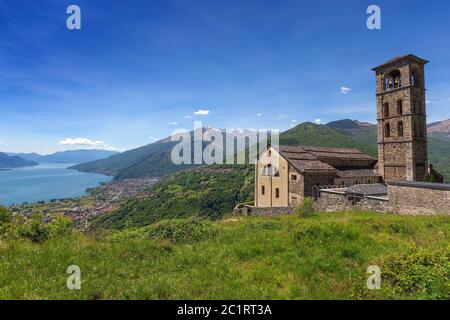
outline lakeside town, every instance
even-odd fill
[[[11,205],[10,210],[17,214],[21,214],[28,217],[34,214],[42,214],[46,216],[57,214],[62,214],[69,217],[75,223],[73,224],[82,229],[88,229],[88,223],[91,218],[113,211],[130,198],[139,199],[151,196],[151,188],[161,180],[157,178],[150,179],[133,179],[115,180],[106,183],[102,183],[97,187],[87,189],[85,196],[75,198],[59,199],[53,199],[47,202],[41,201],[34,203],[25,203],[17,205]]]

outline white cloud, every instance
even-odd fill
[[[71,146],[81,146],[94,149],[103,150],[114,151],[118,149],[116,148],[111,146],[102,141],[93,141],[87,138],[67,138],[59,142],[60,145]]]
[[[258,114],[255,116],[260,117],[262,116],[262,113],[256,113]]]
[[[150,141],[151,140],[154,142],[162,139],[159,138],[153,137],[150,137]]]
[[[352,89],[344,86],[343,85],[340,89],[340,92],[343,94],[348,94],[351,90]]]
[[[193,113],[196,115],[200,115],[203,116],[209,115],[210,111],[211,110],[205,110],[201,109]]]
[[[318,118],[313,121],[317,124],[318,124],[318,125],[322,123],[322,120],[319,118]]]
[[[169,125],[174,125],[174,126],[178,125],[178,122],[174,121],[172,122],[168,122]]]
[[[185,115],[185,118],[190,119],[192,119],[192,116],[191,115],[187,115],[186,117]]]
[[[299,121],[295,120],[291,120],[291,123],[295,124],[296,123]]]

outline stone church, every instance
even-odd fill
[[[377,134],[378,138],[378,159],[373,158],[356,149],[346,148],[330,148],[306,146],[287,146],[271,147],[259,157],[255,167],[255,207],[283,207],[294,206],[308,196],[313,196],[315,188],[326,186],[342,186],[351,187],[356,185],[360,188],[375,190],[374,193],[381,193],[374,184],[383,187],[385,183],[392,181],[423,181],[429,175],[439,176],[428,162],[427,155],[427,143],[424,65],[429,62],[411,54],[392,59],[373,69],[376,75]]]

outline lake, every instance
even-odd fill
[[[85,195],[85,189],[97,186],[102,182],[112,181],[112,177],[93,173],[84,173],[70,169],[66,169],[73,164],[42,164],[37,166],[15,169],[4,171],[0,171],[0,205],[20,204],[26,202],[48,201],[52,199],[69,198],[81,196]]]

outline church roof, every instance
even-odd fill
[[[334,159],[343,161],[360,160],[366,161],[371,164],[377,160],[354,148],[339,148],[323,147],[301,146],[279,146],[279,151],[282,157],[284,157],[295,168],[301,172],[307,170],[336,171],[336,168],[326,162]]]
[[[336,171],[336,175],[341,178],[354,177],[354,178],[361,177],[374,177],[379,175],[372,169],[350,169],[348,170],[338,170]]]

